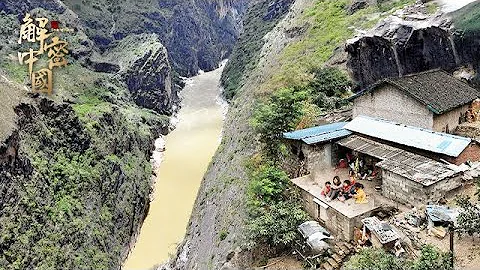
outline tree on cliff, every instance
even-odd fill
[[[277,91],[270,97],[268,101],[260,105],[254,116],[252,123],[260,137],[260,141],[263,145],[263,148],[268,159],[275,161],[278,161],[280,155],[282,134],[295,128],[303,114],[304,102],[307,97],[307,92],[296,90],[292,88],[284,88]]]

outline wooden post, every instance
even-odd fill
[[[454,226],[452,221],[449,226],[450,242],[451,264],[452,269],[454,269]]]

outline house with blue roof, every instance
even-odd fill
[[[338,162],[336,154],[336,147],[335,142],[352,134],[352,132],[343,128],[348,122],[338,122],[310,128],[284,133],[283,137],[288,140],[293,154],[297,155],[298,158],[302,167],[299,170],[300,174],[310,174],[314,177],[323,170],[334,166]]]
[[[360,220],[382,206],[395,203],[414,205],[435,201],[445,197],[452,191],[467,184],[463,173],[469,169],[468,161],[475,162],[480,161],[480,147],[476,141],[468,138],[407,125],[384,119],[360,115],[349,122],[334,123],[306,129],[289,132],[283,134],[295,155],[301,160],[304,167],[292,181],[301,191],[306,210],[314,217],[325,224],[329,230],[342,235],[348,241],[354,226],[361,226]],[[363,205],[347,204],[327,200],[320,194],[325,181],[330,181],[335,174],[347,180],[349,167],[339,166],[341,160],[346,160],[349,156],[364,160],[371,168],[368,173],[375,172],[375,177],[372,181],[362,180],[370,197],[369,204]]]

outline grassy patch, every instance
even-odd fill
[[[455,27],[460,30],[464,31],[468,33],[478,33],[480,30],[480,4],[479,2],[468,5],[468,6],[457,11],[453,15],[453,19]]]
[[[310,26],[302,39],[287,46],[280,57],[280,63],[279,70],[267,84],[264,90],[270,91],[287,86],[306,86],[312,78],[311,70],[317,69],[323,66],[326,61],[334,54],[335,49],[340,48],[349,38],[353,37],[355,29],[366,29],[370,28],[382,18],[407,4],[415,2],[410,0],[391,1],[380,5],[372,6],[361,10],[351,15],[346,14],[346,8],[350,1],[346,0],[318,0],[312,8],[308,9],[305,13],[304,20],[310,22]],[[387,11],[389,13],[381,13]]]
[[[0,68],[6,71],[8,76],[9,77],[18,83],[22,83],[26,80],[28,79],[28,66],[22,65],[21,65],[17,62],[15,62],[11,60],[5,60],[7,61],[0,63]]]

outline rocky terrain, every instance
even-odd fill
[[[279,0],[248,0],[134,1],[85,0],[80,3],[72,0],[6,1],[0,3],[0,20],[3,26],[0,30],[0,107],[2,111],[0,133],[0,268],[15,269],[119,269],[131,243],[148,211],[152,180],[150,159],[156,137],[169,131],[169,116],[176,110],[181,83],[180,76],[195,75],[199,69],[214,70],[221,60],[232,53],[231,59],[222,78],[231,106],[227,116],[221,145],[206,174],[199,192],[185,238],[174,258],[163,269],[243,269],[269,256],[249,248],[245,233],[246,213],[246,190],[249,181],[246,166],[260,148],[250,118],[260,101],[280,87],[300,88],[308,86],[316,70],[328,65],[347,71],[361,88],[383,78],[407,74],[433,68],[442,68],[453,71],[462,68],[460,74],[466,76],[479,69],[477,8],[475,4],[448,17],[421,5],[398,11],[404,5],[415,1]],[[17,65],[16,52],[25,48],[17,44],[19,21],[26,11],[60,21],[63,27],[74,28],[74,33],[61,35],[71,43],[69,65],[55,73],[55,95],[47,97],[29,92],[26,67]]]
[[[215,69],[222,58],[228,55],[242,27],[241,18],[247,1],[154,1],[148,2],[126,1],[122,4],[112,1],[84,1],[81,6],[75,1],[1,1],[0,6],[2,28],[0,38],[0,94],[2,111],[0,137],[0,236],[0,269],[119,269],[142,222],[148,212],[153,179],[150,161],[155,139],[170,131],[169,117],[178,106],[177,92],[183,87],[179,75],[193,75],[200,69]],[[31,93],[26,66],[18,66],[17,51],[25,50],[26,46],[17,44],[20,22],[25,12],[59,21],[61,27],[70,28],[73,32],[57,33],[69,43],[68,67],[55,70],[54,95],[48,96]],[[117,5],[121,10],[107,9]]]
[[[285,42],[278,46],[278,51],[266,49],[268,45],[276,42],[277,33],[281,35],[290,25],[295,23],[298,18],[295,14],[301,14],[302,10],[312,5],[311,1],[305,0],[289,1],[277,0],[273,5],[271,1],[265,0],[254,4],[247,13],[245,22],[247,29],[252,22],[247,18],[251,18],[256,24],[258,18],[249,17],[249,13],[268,14],[269,7],[275,5],[285,5],[280,10],[285,11],[278,18],[270,30],[272,32],[263,40],[262,53],[256,54],[259,60],[250,60],[268,64],[253,66],[251,70],[246,72],[243,86],[239,89],[237,97],[233,100],[225,121],[222,142],[202,182],[188,227],[185,240],[179,247],[175,259],[158,269],[244,269],[249,267],[259,257],[246,248],[245,222],[247,218],[246,211],[246,187],[248,183],[248,177],[245,165],[253,154],[258,150],[258,144],[254,141],[255,135],[250,120],[258,97],[256,93],[258,86],[265,82],[276,68],[275,64],[279,56],[278,52],[282,50],[289,43]],[[258,41],[253,39],[241,42],[236,49],[243,51],[246,47]],[[223,240],[219,236],[222,231],[228,233]],[[240,39],[249,38],[248,31]],[[249,64],[238,60],[237,65]]]
[[[362,32],[356,37],[348,41],[345,48],[349,55],[347,64],[355,81],[363,88],[383,78],[400,76],[438,68],[453,72],[460,67],[464,67],[479,71],[478,44],[478,37],[467,29],[469,24],[466,20],[472,20],[472,14],[479,4],[474,2],[468,9],[464,9],[453,14],[445,14],[441,12],[430,14],[425,5],[418,4],[391,15],[369,31]],[[459,27],[454,26],[456,21]]]
[[[404,5],[412,4],[416,1],[383,1],[385,5],[377,5],[377,1],[324,1],[318,2],[295,0],[285,15],[266,29],[259,19],[264,12],[262,6],[273,5],[268,1],[258,1],[246,14],[245,35],[240,37],[222,77],[222,82],[226,88],[226,96],[232,99],[232,105],[227,116],[222,143],[202,183],[187,231],[186,239],[180,246],[176,255],[170,262],[158,269],[243,269],[256,265],[263,265],[268,254],[268,248],[260,251],[249,249],[246,238],[247,208],[246,190],[249,180],[247,164],[259,151],[259,145],[250,122],[256,107],[277,85],[301,87],[312,75],[300,73],[309,70],[301,66],[332,66],[347,70],[360,89],[386,77],[397,76],[434,68],[442,68],[452,71],[463,66],[462,70],[468,74],[477,63],[476,56],[466,56],[467,47],[473,49],[467,39],[475,39],[473,33],[468,34],[465,28],[454,27],[461,15],[446,16],[439,13],[436,4],[423,5],[419,3],[403,9]],[[323,39],[326,30],[333,33],[327,38]],[[331,21],[315,16],[332,16]],[[341,32],[341,26],[349,29]],[[367,4],[355,5],[359,2]]]
[[[149,0],[138,1],[126,0],[118,1],[100,0],[88,1],[88,5],[80,4],[74,0],[63,0],[65,4],[75,12],[86,29],[86,33],[101,50],[107,50],[114,41],[122,39],[130,34],[151,33],[157,34],[161,43],[167,48],[172,65],[175,71],[182,76],[194,76],[199,69],[209,71],[217,68],[220,62],[230,53],[237,38],[242,29],[241,19],[246,9],[248,1],[244,0],[220,0],[216,1],[202,0],[187,1],[175,0],[167,0],[163,1]]]

